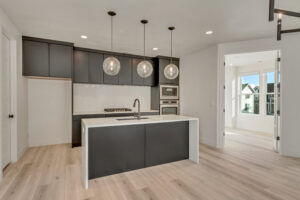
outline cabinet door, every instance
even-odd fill
[[[88,165],[89,179],[100,177],[123,172],[136,169],[143,168],[145,159],[144,158],[144,150],[145,142],[144,125],[131,125],[127,126],[104,127],[96,128],[89,128],[88,151],[89,151],[88,160]]]
[[[23,75],[26,76],[37,76],[48,77],[49,75],[49,52],[48,43],[29,41],[24,40],[23,43]]]
[[[172,84],[179,85],[179,76],[175,79],[171,80],[166,78],[164,74],[164,70],[167,65],[170,64],[170,59],[164,59],[160,58],[159,61],[159,83],[162,84]],[[179,69],[179,61],[175,60],[173,60],[173,64],[175,64]]]
[[[121,67],[119,75],[119,80],[118,84],[121,85],[131,85],[132,83],[132,59],[130,57],[126,57],[120,56],[118,58],[121,64]]]
[[[165,163],[177,161],[179,160],[188,159],[189,149],[189,122],[172,122],[170,123],[149,124],[145,125],[146,135],[146,146],[145,151],[146,155],[145,159],[146,167]]]
[[[93,53],[89,53],[89,70],[88,68],[89,73],[88,78],[89,76],[89,83],[102,84],[103,82],[103,54]]]
[[[74,82],[77,83],[88,83],[89,78],[88,75],[88,66],[89,60],[88,62],[89,57],[89,53],[87,52],[75,50],[74,53]]]
[[[138,64],[144,59],[140,59],[134,58],[132,60],[132,85],[142,86],[144,85],[144,81],[143,78],[138,75],[137,70],[137,68]]]
[[[72,73],[73,53],[73,47],[69,46],[59,45],[54,44],[50,44],[49,46],[50,52],[50,77],[66,78],[70,78],[72,77]]]
[[[103,78],[104,78],[103,82],[105,83],[103,84],[111,84],[116,85],[118,84],[119,74],[118,74],[114,76],[109,75],[104,72]],[[104,59],[110,56],[111,55],[104,55]],[[122,69],[122,65],[121,63],[121,67]],[[117,57],[116,57],[116,58],[120,59]]]
[[[145,78],[144,79],[143,85],[146,86],[154,86],[155,84],[155,68],[153,60],[147,60],[152,64],[153,68],[153,71],[151,75],[149,77]]]

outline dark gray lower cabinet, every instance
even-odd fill
[[[174,122],[170,123],[149,124],[145,125],[146,139],[146,148],[145,152],[146,160],[146,164],[145,162],[146,167],[185,159],[188,159],[189,153],[188,145],[189,143],[189,122]]]
[[[131,125],[107,127],[89,128],[88,151],[88,163],[89,179],[91,179],[114,174],[137,169],[160,164],[186,159],[189,157],[189,121],[184,122],[179,122],[163,123],[140,125]]]
[[[81,120],[73,120],[72,123],[72,147],[82,146],[81,145]]]
[[[72,147],[76,147],[81,146],[81,140],[82,142],[81,133],[81,120],[85,118],[103,118],[106,116],[103,114],[94,114],[92,115],[75,115],[73,116],[72,125]]]
[[[89,153],[88,157],[89,163],[89,179],[91,179],[104,176],[118,173],[136,169],[143,168],[144,166],[144,132],[144,125],[131,125],[126,127],[120,126],[113,127],[95,128],[89,128],[89,145],[88,149]]]

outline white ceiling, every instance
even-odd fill
[[[265,51],[263,52],[257,52],[238,54],[227,55],[226,54],[225,59],[226,66],[233,67],[238,67],[260,63],[275,60],[277,57],[277,51]]]
[[[268,22],[268,16],[269,0],[0,0],[0,6],[6,13],[24,35],[73,42],[77,46],[109,50],[110,34],[110,19],[106,11],[113,10],[117,12],[115,19],[115,32],[114,36],[115,44],[115,51],[137,54],[142,54],[143,46],[142,38],[143,30],[140,20],[144,18],[149,20],[147,27],[147,55],[151,56],[160,55],[170,55],[170,34],[166,27],[173,25],[177,28],[174,32],[174,56],[181,56],[204,48],[210,45],[222,42],[226,42],[275,36],[276,32],[276,22]],[[300,0],[280,0],[276,6],[296,11],[300,11]],[[300,28],[300,19],[296,20],[289,20],[288,27]],[[208,30],[212,30],[216,33],[210,36],[203,34]],[[82,40],[79,35],[88,35],[88,40]],[[160,49],[156,52],[152,51],[153,46]]]

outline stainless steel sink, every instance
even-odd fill
[[[147,117],[139,117],[141,118],[133,117],[129,117],[131,118],[128,117],[126,118],[118,118],[117,120],[121,121],[126,120],[135,120],[148,119]]]

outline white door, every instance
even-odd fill
[[[10,104],[11,100],[10,95],[10,45],[9,40],[6,36],[2,34],[2,46],[1,44],[2,52],[2,59],[1,76],[1,121],[2,127],[1,125],[2,141],[2,164],[1,169],[5,168],[10,162],[11,160],[11,134],[10,117],[9,119],[10,111]]]
[[[278,51],[277,56],[275,71],[275,76],[274,81],[275,79],[274,90],[274,138],[275,136],[274,148],[276,152],[280,152],[280,76],[281,64],[281,60],[280,51]]]

